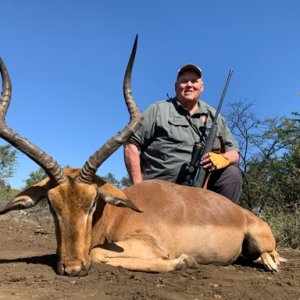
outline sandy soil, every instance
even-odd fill
[[[259,264],[247,264],[242,259],[233,265],[227,266],[202,265],[197,269],[186,269],[169,273],[152,273],[134,272],[105,265],[93,265],[88,275],[80,278],[74,277],[58,276],[55,271],[56,260],[55,253],[55,245],[54,226],[50,217],[38,217],[18,212],[13,215],[0,216],[0,299],[121,299],[125,300],[154,299],[194,299],[279,299],[300,300],[300,251],[288,249],[281,249],[280,254],[289,260],[282,265],[280,273],[275,274],[264,271]]]

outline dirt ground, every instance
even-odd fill
[[[280,254],[289,260],[282,265],[280,272],[275,274],[264,271],[259,264],[248,264],[242,259],[233,265],[227,266],[202,265],[197,269],[186,269],[169,273],[152,273],[134,272],[108,266],[103,264],[93,265],[88,275],[84,277],[69,277],[57,275],[55,271],[56,262],[54,226],[51,217],[37,217],[28,213],[15,212],[0,217],[0,299],[120,299],[124,300],[155,299],[190,300],[203,299],[279,299],[300,300],[300,251],[288,249],[281,249]]]

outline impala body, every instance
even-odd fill
[[[146,181],[122,190],[120,190],[104,181],[95,174],[99,166],[140,127],[142,117],[131,95],[130,80],[137,42],[137,38],[124,76],[124,96],[130,115],[130,122],[125,128],[94,153],[84,165],[82,169],[62,168],[49,156],[32,143],[21,137],[6,126],[5,117],[11,98],[11,85],[7,70],[0,58],[0,68],[3,81],[3,88],[0,105],[0,136],[31,158],[45,170],[49,177],[25,190],[9,202],[6,207],[0,210],[0,215],[13,210],[33,207],[43,198],[47,198],[55,224],[58,262],[57,273],[74,276],[87,274],[92,261],[101,262],[134,270],[158,272],[165,272],[200,263],[230,264],[241,254],[252,260],[260,257],[267,270],[277,271],[279,262],[279,256],[275,249],[275,240],[269,226],[263,221],[250,212],[234,204],[223,196],[204,189],[183,186],[159,180]]]

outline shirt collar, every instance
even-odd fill
[[[198,102],[199,105],[197,109],[194,113],[193,116],[195,117],[199,117],[200,115],[207,114],[208,116],[209,112],[207,108],[200,99]],[[189,115],[189,113],[183,106],[177,98],[178,97],[174,97],[173,100],[175,106],[179,111],[183,112],[187,115]]]

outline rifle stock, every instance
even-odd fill
[[[195,173],[195,176],[193,180],[191,185],[195,187],[203,187],[203,186],[207,173],[206,168],[205,170],[201,164],[200,166],[200,160],[203,155],[211,151],[212,151],[213,146],[215,138],[217,131],[217,124],[214,124],[213,122],[212,128],[208,137],[204,148],[202,154],[200,158],[199,156],[199,161],[197,169]]]

